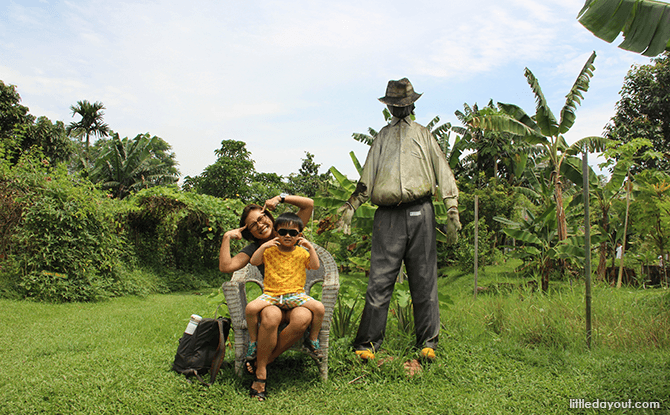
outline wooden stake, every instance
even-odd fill
[[[591,350],[592,332],[591,309],[591,249],[590,226],[589,214],[590,209],[589,194],[589,179],[588,156],[586,148],[583,154],[583,181],[584,203],[584,211],[585,253],[585,267],[584,271],[585,275],[585,291],[586,313],[586,337],[587,347]]]

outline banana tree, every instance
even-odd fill
[[[326,208],[327,215],[336,216],[339,208],[344,205],[355,190],[357,182],[350,180],[343,174],[333,166],[329,169],[335,180],[331,184],[326,195],[314,196],[314,205]],[[357,209],[351,223],[371,233],[372,231],[372,225],[376,208],[367,201]],[[352,150],[350,156],[360,176],[362,170],[362,166]]]
[[[549,278],[553,271],[561,270],[561,261],[572,261],[578,263],[583,263],[585,257],[583,241],[583,236],[573,235],[562,241],[558,241],[556,211],[553,204],[548,204],[536,215],[529,211],[525,212],[522,220],[518,222],[512,221],[506,218],[496,217],[494,219],[508,226],[501,231],[515,240],[518,244],[514,249],[514,256],[524,261],[525,266],[540,275],[542,292],[548,292]]]
[[[666,50],[670,50],[670,6],[667,2],[654,0],[587,0],[578,15],[578,21],[596,36],[611,44],[623,32],[624,41],[620,44],[619,48],[639,53],[645,56],[655,56]]]
[[[561,241],[558,237],[558,225],[556,204],[552,180],[550,179],[554,172],[541,165],[529,164],[524,174],[525,185],[515,189],[537,207],[534,214],[530,209],[523,209],[523,219],[516,221],[501,217],[494,217],[495,220],[507,226],[503,232],[522,244],[515,251],[517,256],[540,275],[543,292],[548,289],[549,277],[552,272],[561,268],[567,263],[581,265],[584,260],[583,234],[579,230],[583,215],[580,206],[583,202],[582,193],[579,188],[583,182],[581,158],[567,157],[561,167],[561,174],[575,184],[565,195],[572,213],[566,220],[573,225],[569,236]],[[591,244],[600,243],[602,237],[600,232],[593,232]],[[591,181],[597,180],[594,172],[589,168],[589,176]]]
[[[614,141],[607,144],[607,148],[603,155],[608,159],[600,167],[612,167],[612,177],[611,181],[615,180],[623,182],[625,179],[626,187],[626,211],[624,219],[624,226],[622,239],[625,241],[627,236],[632,183],[631,171],[634,164],[641,160],[646,160],[662,158],[664,154],[654,149],[651,141],[645,138],[636,138],[624,143]],[[623,271],[623,264],[626,248],[626,243],[622,244],[622,254],[619,263],[619,276],[617,280],[617,288],[621,287]],[[640,154],[641,148],[645,150]]]
[[[666,172],[647,170],[636,175],[635,180],[636,220],[632,221],[638,233],[653,242],[660,256],[664,271],[667,267],[668,249],[670,245],[670,176]],[[619,280],[616,286],[620,286]]]
[[[614,239],[603,239],[600,244],[599,249],[599,263],[597,269],[597,275],[599,280],[603,280],[606,272],[608,252],[613,250],[617,237],[617,232],[612,233],[610,228],[611,222],[610,211],[615,201],[619,199],[623,190],[623,185],[627,175],[628,170],[624,163],[617,163],[613,168],[608,182],[601,184],[596,181],[591,183],[590,190],[591,198],[599,214],[599,225],[601,233],[610,237],[614,234]],[[608,242],[612,248],[608,250]],[[625,234],[621,237],[625,238]]]
[[[484,115],[473,118],[472,124],[481,128],[496,131],[505,131],[523,135],[525,140],[530,144],[539,144],[544,150],[543,158],[551,172],[550,177],[556,214],[558,240],[563,242],[567,237],[567,225],[563,200],[563,190],[565,186],[563,182],[562,167],[565,160],[585,150],[590,152],[603,151],[607,141],[604,137],[592,136],[582,138],[571,145],[567,144],[564,136],[574,124],[576,117],[575,111],[577,106],[583,98],[583,93],[588,90],[591,77],[595,68],[593,63],[597,55],[593,52],[584,65],[570,91],[566,96],[566,101],[560,113],[560,121],[556,119],[548,104],[537,79],[527,67],[524,74],[536,98],[536,114],[531,117],[521,108],[513,104],[497,103],[502,113],[491,116]]]
[[[492,100],[488,105],[480,109],[475,103],[472,107],[465,103],[463,112],[455,110],[455,114],[464,127],[453,126],[451,130],[461,135],[464,142],[462,146],[474,151],[464,158],[463,165],[471,167],[473,177],[477,177],[477,172],[485,170],[488,177],[504,177],[510,185],[519,181],[524,173],[529,157],[535,153],[536,148],[528,143],[519,136],[508,132],[495,132],[490,129],[484,130],[475,126],[473,120],[482,117],[494,117],[502,111],[494,105]]]

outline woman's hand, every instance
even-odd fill
[[[275,210],[279,203],[281,203],[281,199],[280,196],[276,196],[272,198],[267,200],[266,201],[264,205],[263,210],[267,209],[271,211]]]
[[[240,240],[243,238],[242,233],[246,228],[247,227],[246,225],[240,228],[230,230],[225,233],[224,236],[234,240]]]

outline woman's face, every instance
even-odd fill
[[[273,235],[273,226],[272,222],[268,216],[262,211],[258,209],[256,209],[249,212],[245,221],[247,228],[254,237],[259,240],[265,240],[270,239]]]

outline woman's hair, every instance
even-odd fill
[[[304,224],[301,218],[296,214],[291,212],[287,212],[278,216],[275,221],[274,224],[275,229],[285,226],[296,225],[301,233],[305,225]]]
[[[261,210],[263,214],[269,218],[272,223],[274,228],[274,219],[271,213],[267,210],[263,211],[263,207],[256,204],[248,204],[243,210],[241,214],[239,223],[240,229],[246,225],[246,220],[250,212],[254,210]],[[258,242],[249,229],[245,228],[241,233],[244,239],[254,242]]]

